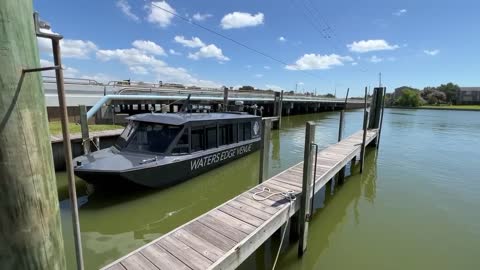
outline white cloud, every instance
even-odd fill
[[[140,66],[132,66],[128,68],[132,73],[136,74],[143,75],[149,74],[148,70],[144,67]]]
[[[440,51],[441,50],[435,49],[433,50],[424,50],[423,52],[428,55],[433,56],[437,55]]]
[[[373,55],[373,56],[369,58],[369,61],[373,63],[378,63],[383,61],[383,59],[378,57],[375,55]]]
[[[356,62],[352,62],[351,65],[354,66],[358,65],[358,63]]]
[[[191,52],[188,56],[188,57],[195,60],[198,60],[202,58],[213,58],[217,59],[221,61],[226,61],[230,60],[228,57],[224,56],[222,50],[215,45],[213,44],[209,44],[211,45],[204,46],[198,51],[192,54]]]
[[[405,9],[401,9],[397,11],[392,14],[396,16],[401,16],[407,13],[407,10]]]
[[[189,73],[186,69],[179,67],[170,67],[168,64],[152,55],[149,55],[148,52],[143,51],[136,48],[131,48],[127,49],[98,50],[96,54],[98,59],[102,61],[118,61],[128,66],[131,71],[148,72],[157,80],[168,81],[190,85],[194,85],[210,87],[219,87],[221,85],[212,81],[198,79]],[[144,67],[142,69],[138,67]]]
[[[97,46],[93,42],[86,40],[80,40],[64,39],[60,40],[60,44],[62,57],[69,58],[85,59],[89,58],[89,54],[97,50]],[[38,37],[37,39],[39,51],[48,53],[52,54],[51,40],[46,38],[42,38]],[[51,34],[56,34],[50,30],[43,29],[42,32],[50,33]]]
[[[169,49],[169,53],[172,55],[178,55],[176,56],[181,55],[183,55],[181,53],[176,51],[172,49]]]
[[[304,82],[300,82],[302,81],[298,82],[297,81],[297,85],[300,85],[298,86],[303,85],[304,85]]]
[[[281,35],[278,39],[278,41],[283,42],[287,41],[286,40],[286,38],[282,36]]]
[[[80,40],[74,40],[66,39],[60,42],[60,43],[62,51],[62,56],[64,57],[77,58],[89,58],[89,54],[97,50],[97,46],[92,42],[87,40],[88,41]]]
[[[157,55],[166,55],[166,54],[163,48],[154,42],[150,41],[142,40],[135,40],[132,44],[132,46],[142,51]]]
[[[277,85],[270,84],[266,84],[265,87],[270,90],[272,90],[279,91],[283,89],[283,88]]]
[[[364,53],[373,51],[392,50],[399,48],[399,46],[397,45],[392,45],[388,44],[388,42],[382,39],[378,39],[380,40],[367,40],[355,41],[351,44],[346,45],[350,51],[360,53]]]
[[[264,66],[264,69],[269,70],[272,68],[269,66]]]
[[[79,72],[77,69],[73,68],[63,65],[63,71],[64,77],[73,77],[77,76]],[[49,67],[54,66],[54,63],[50,61],[44,59],[40,59],[40,66],[43,67]],[[42,71],[42,76],[55,76],[55,70],[49,70],[47,71]]]
[[[158,1],[160,2],[152,2],[148,5],[146,6],[149,11],[147,18],[148,21],[161,27],[164,28],[170,25],[174,15],[170,13],[176,13],[176,12],[167,2],[163,1]]]
[[[254,77],[259,78],[261,78],[265,75],[261,74],[257,73],[259,74],[255,74]]]
[[[192,37],[192,39],[185,39],[185,37],[183,36],[175,36],[174,39],[174,41],[183,45],[183,46],[192,48],[203,47],[205,46],[205,42],[204,44],[203,41],[199,40],[201,39],[197,37]]]
[[[291,70],[322,70],[329,69],[334,66],[340,66],[344,65],[344,62],[350,62],[354,60],[349,56],[342,56],[335,54],[326,55],[314,54],[306,54],[301,57],[292,65],[288,65],[284,68]]]
[[[138,16],[137,16],[131,11],[131,7],[127,1],[125,0],[119,0],[116,2],[116,6],[130,19],[136,22],[137,22],[140,20]]]
[[[254,15],[249,13],[239,12],[234,12],[232,13],[227,14],[222,18],[221,23],[221,27],[224,29],[230,29],[256,26],[264,23],[264,14],[262,13],[258,13]]]
[[[116,81],[121,80],[117,77],[113,76],[102,73],[96,73],[98,74],[88,75],[84,75],[79,78],[94,80],[98,82],[107,83],[110,81]]]
[[[250,69],[252,68],[252,65],[246,65],[245,68]]]
[[[195,13],[192,18],[193,18],[193,20],[199,21],[203,21],[213,16],[211,14],[207,14]]]

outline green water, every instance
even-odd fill
[[[356,166],[343,186],[329,186],[316,197],[317,211],[310,225],[307,253],[301,259],[297,259],[297,243],[292,241],[282,252],[276,269],[480,269],[480,127],[480,112],[386,109],[380,151],[368,150],[364,174],[360,175]],[[167,190],[155,191],[135,191],[119,193],[95,191],[79,182],[80,219],[86,269],[96,269],[205,212],[256,184],[259,159],[258,152]],[[288,117],[283,118],[283,129],[272,133],[271,157],[269,174],[273,175],[301,161],[303,154],[305,121],[315,121],[317,142],[321,148],[336,141],[339,113],[333,112],[319,114]],[[63,229],[70,270],[75,268],[70,212],[65,187],[65,175],[58,173]],[[239,268],[245,269],[270,269],[278,244],[278,236],[264,245]],[[346,136],[361,128],[362,111],[351,111],[346,114]]]

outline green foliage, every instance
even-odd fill
[[[399,96],[395,102],[396,105],[406,107],[418,107],[422,105],[422,100],[419,94],[419,91],[414,89],[403,89],[400,96]]]
[[[252,86],[243,86],[238,89],[240,90],[245,90],[252,91],[256,89]]]
[[[446,103],[446,94],[443,92],[436,90],[436,88],[432,87],[427,87],[422,91],[420,93],[421,97],[429,104],[431,105],[442,104]]]
[[[448,82],[450,83],[440,85],[440,86],[435,89],[442,92],[446,95],[446,100],[448,103],[452,103],[455,104],[456,102],[456,97],[457,91],[461,88],[457,85],[452,83],[452,82]]]
[[[89,131],[92,132],[99,131],[112,130],[119,129],[123,129],[124,127],[120,125],[89,125]],[[59,121],[51,121],[53,122],[49,122],[49,127],[51,136],[52,135],[58,135],[62,133],[61,124]],[[70,123],[69,122],[68,127],[70,134],[78,133],[82,132],[79,124],[74,123]]]

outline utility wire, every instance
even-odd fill
[[[159,6],[152,2],[151,4],[157,8],[158,8],[176,17],[181,19],[186,22],[198,27],[204,30],[221,37],[247,49],[272,60],[286,66],[289,65],[288,63],[265,53],[249,46],[245,44],[227,36],[209,28],[204,26],[189,19],[180,15],[177,13],[163,8]],[[307,70],[303,70],[297,69],[313,77],[318,78],[317,76],[312,73],[305,71]]]

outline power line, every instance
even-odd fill
[[[290,65],[289,64],[279,59],[265,53],[249,46],[245,44],[227,36],[209,28],[202,25],[191,20],[176,13],[161,7],[152,2],[151,4],[157,8],[158,8],[176,17],[181,19],[186,22],[198,27],[204,30],[221,37],[234,43],[247,49],[272,60],[286,66]],[[318,78],[315,75],[305,70],[298,70],[303,72],[313,77]]]

